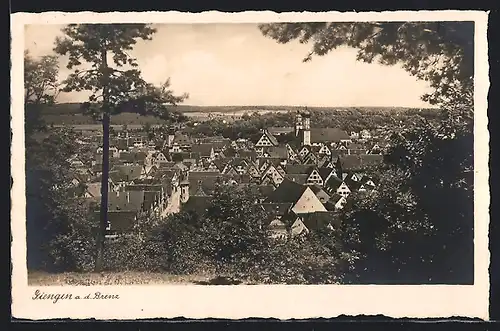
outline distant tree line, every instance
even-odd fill
[[[443,111],[436,109],[407,109],[403,110],[385,109],[375,109],[371,110],[367,109],[360,110],[356,109],[349,109],[347,110],[316,110],[311,112],[311,126],[315,128],[339,128],[349,133],[353,131],[358,132],[365,129],[371,130],[386,126],[389,130],[396,127],[410,127],[416,125],[417,122],[424,120],[434,123],[438,123],[444,119]],[[285,113],[274,113],[260,114],[256,113],[248,114],[244,114],[240,119],[225,123],[223,119],[214,119],[198,123],[196,126],[192,125],[191,133],[196,136],[200,136],[221,135],[227,138],[234,139],[242,138],[251,139],[258,139],[262,129],[273,127],[295,127],[296,118],[295,120],[296,112],[287,112]]]
[[[383,126],[389,126],[410,125],[421,117],[433,122],[443,119],[442,113],[438,109],[386,108],[379,107],[369,108],[351,108],[340,110],[336,108],[326,108],[314,107],[310,109],[312,113],[311,121],[313,126],[318,128],[333,127],[342,129],[349,132],[366,129],[370,130]],[[249,110],[240,119],[230,120],[230,113],[226,106],[214,111],[227,112],[227,116],[201,121],[197,121],[197,117],[189,118],[193,128],[192,134],[199,136],[207,136],[211,134],[220,135],[233,139],[253,137],[262,129],[268,127],[290,127],[295,125],[295,114],[299,107],[292,107],[278,110],[286,110],[290,112],[274,112],[262,114]],[[57,104],[52,106],[46,106],[41,111],[41,115],[46,123],[50,124],[81,125],[98,123],[91,116],[83,114],[79,104]],[[117,125],[128,124],[170,124],[167,120],[151,116],[143,116],[133,113],[123,113],[113,117],[110,122]],[[187,114],[191,111],[208,112],[207,107],[191,108],[184,106],[178,110]],[[192,125],[196,121],[196,128]]]

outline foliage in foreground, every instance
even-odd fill
[[[88,269],[93,263],[94,239],[96,226],[88,216],[91,206],[81,196],[81,187],[73,183],[75,171],[69,160],[73,156],[75,151],[80,151],[80,155],[83,160],[86,151],[76,144],[78,134],[70,130],[62,129],[47,133],[39,133],[38,140],[33,139],[27,147],[26,165],[27,231],[28,261],[28,267],[35,268],[42,268],[56,271],[76,269]]]
[[[363,282],[422,283],[426,282],[443,283],[469,283],[473,281],[474,256],[473,229],[474,212],[473,183],[473,136],[471,132],[453,130],[445,121],[440,127],[424,125],[408,130],[393,137],[394,147],[386,157],[386,162],[378,172],[378,186],[376,191],[368,196],[358,194],[353,195],[343,212],[342,235],[346,250],[358,254],[359,258],[354,268],[356,272],[350,275],[350,282]]]
[[[353,277],[355,281],[399,283],[409,281],[418,282],[473,283],[473,182],[473,118],[474,26],[472,22],[373,22],[323,23],[283,23],[263,24],[259,26],[262,34],[284,44],[294,40],[313,45],[311,51],[303,61],[310,61],[314,55],[322,56],[339,47],[347,46],[357,49],[358,60],[370,63],[375,61],[385,65],[399,64],[410,74],[429,83],[432,91],[422,96],[423,100],[440,107],[443,111],[439,122],[423,121],[409,125],[405,124],[405,129],[392,137],[392,148],[380,173],[378,192],[371,197],[355,197],[345,211],[342,224],[345,245],[358,256]]]
[[[85,162],[89,161],[89,150],[77,143],[79,135],[70,129],[47,130],[45,124],[40,116],[41,107],[53,104],[60,88],[57,83],[58,69],[57,59],[53,56],[33,57],[26,52],[24,56],[25,102],[25,122],[26,146],[25,150],[26,197],[27,263],[29,269],[43,269],[53,271],[86,269],[93,263],[94,235],[95,227],[89,219],[88,212],[90,207],[81,196],[81,185],[74,185],[76,169],[72,165],[71,161],[76,155]]]

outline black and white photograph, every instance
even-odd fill
[[[182,21],[182,14],[168,20],[150,19],[143,12],[136,22],[132,13],[108,22],[105,14],[96,14],[96,21],[60,16],[61,20],[19,16],[17,47],[13,56],[13,126],[12,168],[14,172],[13,221],[13,257],[26,301],[32,309],[74,311],[80,294],[97,307],[138,304],[144,298],[119,294],[115,289],[144,288],[148,295],[171,287],[182,296],[209,289],[211,305],[234,288],[233,304],[238,301],[239,289],[266,291],[341,289],[347,297],[349,285],[362,288],[430,293],[458,314],[466,310],[450,305],[458,299],[438,291],[463,288],[476,294],[465,304],[478,305],[472,316],[487,318],[488,270],[488,171],[486,13],[474,12],[469,16],[443,13],[427,20],[379,15],[360,20],[355,12],[348,17],[297,14],[298,20],[271,19],[195,20],[197,13]],[[272,297],[272,303],[297,300],[308,292]],[[336,299],[323,295],[316,304],[343,304]],[[379,299],[367,296],[372,314]],[[261,297],[249,311],[258,315]],[[177,306],[178,316],[188,316]],[[429,317],[440,313],[429,308]],[[160,314],[157,306],[149,314]],[[303,303],[314,302],[313,295]]]

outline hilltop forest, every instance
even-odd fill
[[[190,133],[198,136],[223,135],[229,138],[247,137],[266,127],[279,126],[289,127],[294,125],[295,112],[304,109],[304,107],[294,106],[204,106],[176,105],[177,110],[185,114],[191,120],[186,124],[192,128]],[[444,119],[441,111],[432,108],[422,109],[417,108],[385,107],[308,107],[312,114],[311,122],[314,127],[336,127],[349,132],[366,129],[370,130],[382,127],[398,127],[403,124],[406,126],[423,119],[434,123]],[[92,117],[84,114],[79,103],[64,103],[46,106],[40,111],[46,124],[53,125],[76,125],[99,124]],[[123,113],[112,117],[112,124],[122,125],[169,124],[166,120],[150,116],[144,116],[134,113]],[[225,115],[209,119],[209,113],[217,113]],[[233,117],[234,113],[244,114],[237,117]],[[264,109],[268,113],[261,113]]]

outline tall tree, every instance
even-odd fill
[[[40,113],[43,106],[54,101],[58,71],[57,62],[51,57],[34,58],[27,50],[24,54],[24,73],[25,103],[24,107],[25,113],[25,145],[26,167],[27,229],[27,237],[28,257],[27,255],[28,268],[40,267],[44,258],[39,249],[43,242],[43,228],[39,216],[44,209],[44,202],[41,193],[44,189],[39,178],[39,173],[36,169],[37,162],[35,161],[37,153],[43,145],[35,138],[35,134],[44,128]]]
[[[156,30],[147,24],[70,24],[62,29],[64,36],[56,40],[55,52],[61,55],[67,55],[69,59],[67,69],[75,69],[64,82],[64,91],[90,91],[91,95],[84,105],[86,111],[102,122],[103,138],[103,156],[100,215],[100,229],[97,242],[96,270],[102,270],[105,238],[105,232],[107,221],[109,162],[109,136],[110,116],[123,112],[134,112],[144,115],[152,115],[164,118],[176,120],[179,114],[171,109],[168,105],[174,105],[186,99],[187,95],[176,96],[169,88],[170,84],[169,80],[159,87],[147,83],[141,76],[136,59],[129,54],[139,40],[151,40]],[[87,63],[86,68],[82,62]]]
[[[88,248],[87,234],[92,230],[86,226],[87,211],[72,182],[75,178],[75,169],[68,160],[77,153],[83,160],[85,152],[76,142],[79,137],[77,133],[69,129],[57,129],[47,130],[41,114],[43,108],[54,104],[59,93],[58,74],[59,70],[56,56],[48,55],[35,58],[25,51],[24,58],[25,116],[26,181],[27,243],[27,261],[29,269],[44,268],[50,270],[63,270],[79,268],[87,264],[82,259],[81,248]]]
[[[53,104],[59,92],[58,75],[59,68],[56,56],[48,55],[37,58],[32,57],[28,51],[24,52],[24,84],[25,92],[24,96],[25,100],[25,126],[27,138],[36,130],[42,128],[42,123],[40,113],[43,106]]]

